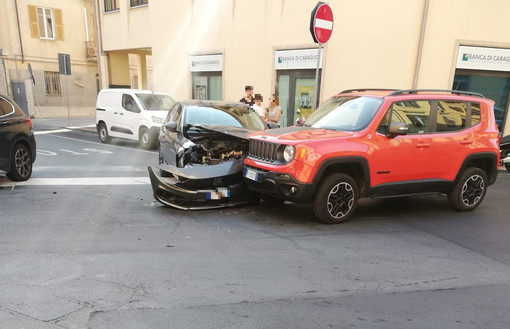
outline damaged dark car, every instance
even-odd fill
[[[208,209],[234,206],[249,202],[253,200],[245,186],[242,173],[243,161],[248,149],[248,134],[265,129],[265,124],[256,113],[247,106],[241,103],[233,103],[209,101],[187,101],[176,103],[169,112],[165,122],[161,128],[159,136],[159,167],[148,167],[149,174],[155,199],[165,205],[185,210]]]

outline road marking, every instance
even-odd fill
[[[157,151],[151,151],[134,148],[127,147],[114,145],[110,144],[106,144],[98,142],[93,142],[80,139],[62,136],[55,135],[51,135],[48,137],[51,137],[65,139],[87,143],[95,145],[101,145],[105,147],[110,147],[123,149],[141,152],[152,154],[156,154],[159,152]]]
[[[79,178],[31,178],[27,181],[23,182],[11,182],[16,186],[92,186],[115,185],[146,185],[151,183],[149,177],[81,177]]]
[[[63,129],[54,130],[38,131],[34,131],[34,135],[49,134],[55,133],[68,132],[72,130],[68,129],[65,129],[65,128]]]

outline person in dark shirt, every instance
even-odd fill
[[[247,104],[251,107],[252,107],[254,103],[253,90],[253,86],[248,86],[250,85],[246,86],[245,87],[245,92],[246,96],[240,99],[240,102]]]

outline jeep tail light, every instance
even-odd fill
[[[31,120],[29,119],[31,118],[27,118],[25,119],[26,123],[31,127],[29,128],[33,128],[33,125]]]

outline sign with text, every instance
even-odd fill
[[[190,72],[221,72],[223,67],[223,55],[211,55],[189,56],[189,68]]]
[[[477,47],[461,46],[459,48],[457,63],[456,67],[459,69],[485,70],[498,71],[506,71],[510,72],[510,49]]]
[[[299,49],[295,50],[283,50],[275,52],[275,69],[279,70],[292,69],[315,69],[317,66],[318,53],[318,49]],[[322,68],[322,55],[320,59],[319,67]]]

